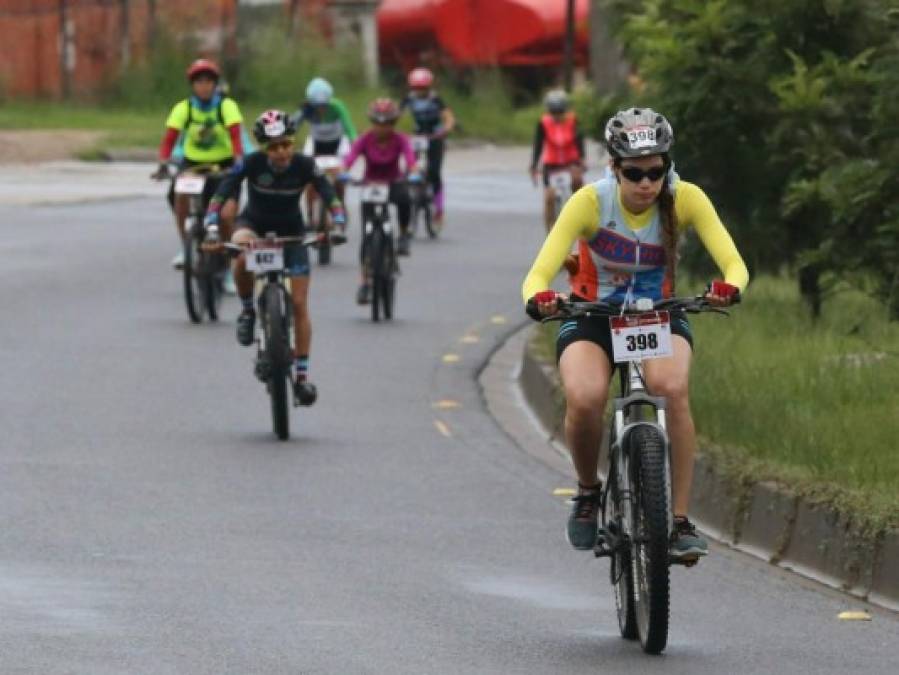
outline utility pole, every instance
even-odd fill
[[[130,64],[131,51],[130,46],[130,31],[129,0],[119,0],[120,12],[119,20],[120,42],[120,71],[124,71]]]
[[[574,53],[575,31],[575,0],[567,0],[566,19],[566,25],[564,46],[563,69],[563,75],[564,87],[566,91],[571,92],[573,85]]]
[[[238,63],[239,56],[238,51],[238,0],[219,0],[220,12],[221,61],[229,75],[233,76]]]
[[[74,37],[74,25],[69,16],[69,0],[58,0],[58,10],[59,32],[58,37],[61,92],[63,99],[69,100],[72,92],[72,84],[71,79],[75,64]]]
[[[614,40],[609,29],[608,11],[605,6],[605,0],[592,0],[590,8],[590,73],[595,93],[602,95],[615,91],[622,85],[626,78],[627,66],[623,59],[620,46]]]
[[[299,13],[299,8],[300,0],[288,0],[287,4],[288,18],[287,33],[289,38],[297,35],[300,24]]]
[[[360,48],[367,82],[370,86],[376,86],[379,80],[379,42],[376,15],[380,0],[330,0],[329,7],[334,28],[335,40],[338,44],[353,41],[357,42]]]
[[[157,5],[156,0],[147,0],[148,7],[147,30],[146,38],[147,42],[147,53],[152,54],[156,37]]]

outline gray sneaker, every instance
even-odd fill
[[[572,498],[572,509],[568,519],[566,534],[567,539],[573,548],[580,550],[592,550],[596,544],[597,536],[597,524],[601,495],[601,491],[598,487],[596,490],[579,494]]]
[[[671,537],[670,551],[669,555],[672,563],[681,564],[694,564],[700,557],[708,554],[708,545],[706,540],[696,532],[695,525],[685,517],[675,517],[674,526]]]

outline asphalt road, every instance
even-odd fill
[[[267,398],[252,375],[251,350],[238,347],[233,336],[234,300],[220,325],[189,325],[177,276],[167,268],[175,237],[158,187],[145,183],[146,166],[0,170],[0,274],[4,297],[0,341],[0,672],[53,674],[212,673],[893,673],[899,625],[896,615],[870,608],[873,622],[843,622],[836,614],[860,603],[718,546],[695,570],[673,570],[672,634],[664,657],[648,657],[618,636],[606,564],[570,549],[563,538],[567,506],[551,492],[568,481],[515,446],[487,414],[474,377],[489,353],[522,318],[517,289],[541,238],[538,198],[523,175],[527,151],[459,154],[449,175],[450,217],[443,240],[416,242],[399,283],[396,321],[375,326],[355,303],[357,233],[329,269],[315,269],[312,285],[313,343],[311,374],[321,393],[317,406],[292,413],[293,439],[283,444],[271,435]]]

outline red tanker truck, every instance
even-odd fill
[[[423,53],[435,53],[457,67],[495,66],[556,67],[562,62],[568,0],[383,0],[377,12],[381,63],[409,68],[416,65]],[[588,28],[589,0],[575,0],[575,64],[582,65],[587,63],[589,41]]]

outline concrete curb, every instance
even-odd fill
[[[693,484],[691,513],[702,529],[716,539],[750,555],[893,611],[899,611],[899,531],[868,535],[860,532],[849,517],[835,510],[808,502],[776,483],[735,481],[714,465],[709,455],[699,455],[697,459]],[[526,327],[518,376],[521,397],[550,438],[556,437],[564,417],[564,405],[556,367],[542,361],[533,346],[535,331]]]

